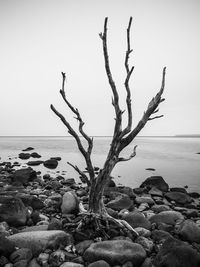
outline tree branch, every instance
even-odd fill
[[[129,81],[131,76],[134,69],[133,65],[130,70],[129,67],[129,57],[132,51],[132,50],[130,47],[130,32],[132,21],[132,17],[130,17],[130,18],[127,30],[127,49],[125,59],[125,67],[127,74],[124,85],[125,85],[126,90],[127,94],[126,100],[128,115],[128,122],[127,126],[122,132],[120,136],[121,138],[127,134],[131,131],[132,123],[132,111],[131,98],[131,94],[129,85]]]
[[[136,156],[136,151],[137,145],[135,145],[132,153],[128,158],[124,158],[122,157],[118,158],[118,162],[127,161],[131,160],[132,158]]]
[[[86,174],[80,170],[77,166],[78,165],[73,165],[72,163],[68,162],[66,163],[71,166],[71,167],[75,169],[75,171],[77,171],[81,177],[82,178],[80,178],[83,183],[87,183],[88,186],[92,185],[91,184]]]
[[[127,137],[123,138],[118,150],[119,154],[121,150],[122,150],[131,143],[131,142],[137,135],[142,129],[148,121],[151,115],[155,112],[157,112],[157,109],[160,103],[164,101],[164,100],[165,99],[161,98],[164,90],[165,85],[165,81],[166,67],[163,68],[162,79],[161,88],[159,92],[156,95],[150,102],[147,109],[144,113],[141,119],[136,126]]]
[[[107,23],[108,19],[106,16],[104,23],[104,30],[103,35],[101,32],[99,35],[102,40],[103,44],[103,50],[105,65],[106,72],[110,86],[112,90],[113,94],[113,99],[112,103],[115,109],[116,116],[116,120],[114,132],[114,136],[116,136],[120,133],[121,129],[122,112],[121,111],[119,105],[119,98],[115,83],[112,77],[112,74],[110,69],[110,65],[108,52],[107,43]]]

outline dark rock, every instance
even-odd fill
[[[181,238],[182,239],[187,241],[191,243],[196,242],[196,243],[200,243],[200,227],[198,227],[194,221],[190,220],[186,220],[180,224],[179,229],[178,228],[177,232]]]
[[[170,233],[166,232],[167,231],[159,230],[156,229],[152,231],[151,236],[151,238],[155,241],[153,242],[160,243],[164,243],[165,241],[166,240],[170,237],[172,237]]]
[[[133,206],[133,202],[128,195],[124,194],[119,194],[115,199],[108,202],[106,206],[108,208],[110,208],[114,210],[119,211],[123,209],[128,209],[132,207]]]
[[[51,157],[50,159],[58,161],[62,160],[61,159],[61,157]]]
[[[192,192],[188,193],[189,196],[193,198],[199,198],[200,196],[200,194],[197,192]]]
[[[23,202],[25,206],[31,206],[34,210],[41,209],[45,206],[42,200],[37,197],[36,196],[22,193],[19,193],[15,196],[19,198],[20,198]]]
[[[44,180],[50,180],[51,178],[50,174],[44,174],[43,177]]]
[[[7,257],[15,250],[15,246],[14,242],[11,241],[7,238],[2,235],[0,235],[0,256],[4,256]]]
[[[30,158],[31,157],[30,153],[20,153],[18,156],[19,158],[25,160]]]
[[[26,260],[21,260],[19,261],[15,263],[14,263],[12,267],[27,267],[28,265],[28,261]]]
[[[11,226],[24,226],[27,220],[27,210],[22,201],[22,200],[13,196],[0,196],[0,221],[5,221]]]
[[[22,260],[27,260],[29,262],[32,258],[33,257],[32,252],[30,249],[26,248],[21,248],[17,250],[12,253],[9,258],[12,263],[14,263],[18,262]]]
[[[180,192],[188,194],[187,193],[187,192],[185,188],[179,187],[174,187],[169,189],[171,190],[169,191],[174,192]]]
[[[150,195],[155,196],[162,197],[163,196],[163,192],[157,188],[156,187],[152,187],[149,192]]]
[[[145,170],[151,171],[155,171],[155,169],[153,168],[146,168]]]
[[[27,164],[27,165],[32,166],[37,166],[43,163],[43,161],[38,160],[36,161],[29,161]]]
[[[152,223],[160,224],[161,223],[172,225],[174,226],[176,223],[181,221],[184,220],[184,216],[179,212],[170,210],[171,211],[163,211],[150,217],[149,221]]]
[[[33,169],[29,167],[30,168],[25,168],[17,170],[11,175],[10,176],[12,183],[17,182],[22,183],[20,184],[27,185],[29,181],[30,182],[37,178],[37,174],[36,173]]]
[[[57,168],[58,164],[58,161],[54,159],[51,159],[44,161],[44,163],[43,163],[46,168],[53,169]]]
[[[139,186],[142,188],[146,187],[150,189],[150,188],[155,187],[162,191],[167,192],[169,188],[168,184],[164,181],[163,177],[159,176],[152,176],[148,178]]]
[[[151,258],[146,258],[142,265],[140,266],[143,267],[154,267],[153,263],[152,262]]]
[[[138,212],[131,212],[127,214],[124,214],[122,217],[122,219],[123,219],[129,223],[133,228],[142,227],[148,230],[152,229],[151,228],[151,224],[145,217],[142,213]]]
[[[28,267],[41,267],[40,263],[39,265],[36,258],[33,258],[29,263]]]
[[[104,260],[111,265],[119,265],[123,264],[128,261],[133,262],[135,267],[139,267],[142,263],[146,257],[146,253],[142,246],[138,244],[134,243],[124,240],[109,240],[111,241],[106,241],[94,243],[90,245],[90,246],[85,252],[83,256],[84,260],[87,262],[94,262],[100,260]]]
[[[200,265],[200,257],[198,253],[188,245],[185,244],[185,243],[173,238],[168,238],[164,243],[161,248],[155,259],[154,266],[157,267],[199,267]]]
[[[139,244],[144,248],[148,255],[151,253],[154,247],[154,244],[152,240],[142,236],[140,236],[133,242],[137,242],[135,243]]]
[[[162,204],[163,205],[155,205],[150,208],[156,213],[159,213],[163,211],[169,211],[170,209],[170,207],[166,205]]]
[[[156,204],[155,203],[154,201],[151,197],[147,196],[143,196],[139,197],[140,196],[136,197],[135,201],[137,204],[148,203],[150,205]]]
[[[187,194],[180,192],[169,192],[165,194],[165,198],[166,196],[167,200],[172,201],[174,201],[179,204],[183,204],[190,203],[192,201],[191,197]]]
[[[138,195],[142,194],[145,190],[145,188],[135,188],[134,187],[133,192]]]
[[[34,148],[32,147],[28,147],[28,148],[21,150],[25,152],[28,151],[34,150]]]
[[[75,179],[73,178],[67,178],[69,179],[65,179],[63,184],[64,184],[68,186],[75,184]]]
[[[0,266],[2,267],[7,266],[5,265],[10,262],[9,261],[5,256],[0,256]],[[1,255],[1,254],[0,253],[0,255]]]
[[[33,152],[32,154],[31,152],[31,157],[34,158],[41,158],[41,154],[40,156],[37,152]]]

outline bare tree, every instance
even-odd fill
[[[122,128],[122,116],[124,111],[121,110],[119,103],[119,97],[117,89],[111,73],[108,51],[107,44],[107,26],[108,18],[105,17],[103,33],[99,33],[103,46],[103,52],[107,77],[113,94],[112,102],[115,112],[115,122],[114,131],[109,151],[103,167],[98,174],[95,174],[93,163],[92,165],[91,155],[93,147],[93,138],[87,135],[83,129],[84,123],[78,109],[73,106],[67,99],[65,92],[65,85],[66,75],[62,71],[62,89],[60,90],[60,94],[70,110],[74,113],[79,124],[79,132],[83,138],[87,141],[87,148],[84,148],[79,135],[61,113],[59,113],[55,107],[51,105],[53,111],[61,120],[67,128],[70,135],[74,137],[80,151],[84,157],[87,166],[88,176],[75,165],[69,163],[80,175],[87,184],[90,189],[89,194],[89,208],[87,214],[92,214],[97,217],[100,216],[111,220],[111,218],[107,213],[103,200],[104,189],[111,179],[111,173],[116,164],[123,161],[127,161],[136,156],[136,146],[134,146],[132,154],[128,158],[120,157],[121,151],[130,144],[146,124],[148,121],[162,117],[164,115],[154,115],[159,111],[158,108],[159,104],[165,100],[162,97],[165,85],[165,76],[166,68],[163,67],[161,88],[156,95],[149,103],[142,117],[134,129],[132,129],[132,116],[131,93],[129,83],[134,67],[129,67],[129,58],[132,51],[130,44],[130,31],[132,22],[132,18],[131,16],[127,30],[127,47],[124,64],[125,64],[126,75],[124,84],[126,92],[126,102],[128,118],[127,124],[125,128]],[[130,229],[128,225],[125,226]],[[122,223],[118,221],[122,225]]]

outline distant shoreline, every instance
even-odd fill
[[[160,136],[159,135],[157,136],[151,136],[147,135],[141,136],[141,135],[136,137],[139,138],[200,138],[200,134],[194,134],[190,135],[178,135],[162,136],[164,135]],[[12,135],[14,136],[11,135],[7,136],[0,136],[0,138],[73,138],[73,137],[69,135],[70,136],[46,136],[44,135],[38,136],[34,135],[36,136],[27,135],[29,136],[22,136],[16,135],[18,136]],[[101,137],[99,138],[110,138],[113,136],[90,136],[92,137],[97,138]]]

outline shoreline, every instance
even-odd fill
[[[172,188],[167,184],[161,176],[152,176],[134,188],[123,185],[117,186],[113,180],[104,192],[104,200],[109,215],[117,219],[122,219],[126,221],[132,226],[136,233],[131,235],[122,235],[119,229],[113,226],[109,229],[105,229],[108,235],[107,239],[101,237],[101,232],[97,229],[84,228],[78,232],[74,230],[74,224],[82,217],[78,210],[80,205],[86,209],[88,205],[88,188],[81,183],[77,183],[73,178],[66,179],[58,172],[56,178],[47,173],[42,176],[39,172],[34,171],[33,165],[23,171],[14,169],[18,164],[7,161],[0,164],[0,251],[3,256],[0,257],[0,262],[4,260],[10,267],[16,264],[14,255],[18,255],[17,260],[19,266],[35,267],[44,266],[78,267],[89,266],[96,266],[101,263],[105,267],[116,265],[134,264],[137,258],[137,267],[151,266],[160,267],[160,258],[164,257],[171,265],[181,257],[177,253],[177,245],[180,249],[181,255],[185,254],[187,258],[192,258],[193,265],[183,265],[189,267],[200,263],[200,193],[188,193],[186,188],[182,187]],[[60,158],[54,157],[54,165],[45,165],[55,170]],[[35,152],[35,161],[40,161],[39,155]],[[127,250],[127,246],[132,251],[130,256]],[[23,154],[30,154],[34,152],[24,151]],[[171,243],[166,251],[165,245]],[[123,258],[120,256],[123,250]],[[106,254],[109,249],[110,253]]]

